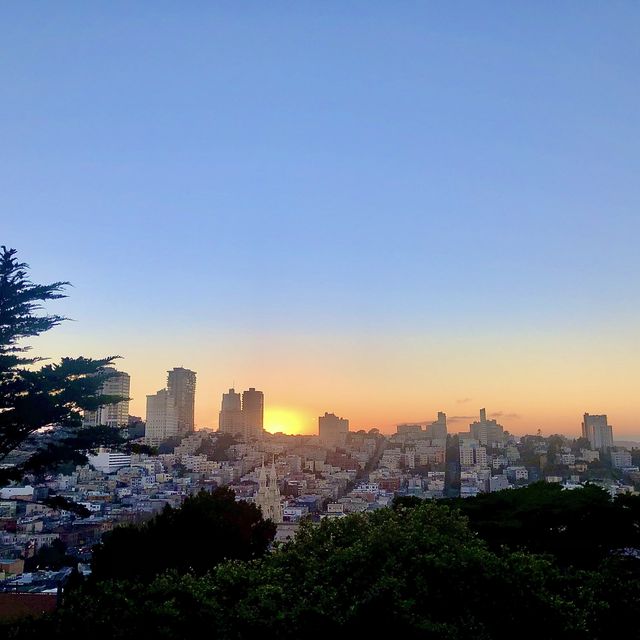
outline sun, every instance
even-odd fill
[[[264,419],[264,429],[271,433],[281,432],[289,435],[308,434],[313,432],[312,420],[303,411],[282,407],[269,407],[265,408]]]

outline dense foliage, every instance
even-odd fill
[[[538,484],[527,488],[438,503],[400,498],[392,508],[314,524],[304,522],[295,540],[266,553],[276,529],[253,505],[238,501],[228,488],[191,497],[178,509],[168,508],[143,527],[124,527],[114,530],[95,551],[92,579],[68,589],[61,609],[54,615],[0,629],[2,636],[22,639],[91,637],[96,640],[154,636],[161,639],[204,637],[221,640],[262,638],[379,637],[498,640],[519,636],[566,640],[628,637],[640,614],[640,497],[626,495],[613,500],[596,486],[568,492],[552,485]],[[13,249],[0,251],[0,463],[22,446],[44,425],[65,435],[25,451],[28,455],[0,479],[5,481],[43,472],[63,462],[83,463],[87,452],[99,444],[123,445],[119,432],[101,427],[81,430],[81,412],[120,399],[99,394],[112,359],[63,358],[62,363],[36,368],[37,358],[27,358],[21,341],[55,327],[64,318],[39,314],[41,302],[60,298],[66,282],[39,286],[28,281],[26,265],[17,261]],[[40,551],[33,566],[66,564],[65,547],[55,544]],[[206,454],[213,457],[230,444],[220,439]]]
[[[50,545],[44,545],[39,547],[33,557],[25,559],[25,572],[30,572],[42,569],[52,570],[56,571],[66,566],[76,567],[77,563],[77,558],[67,555],[67,546],[59,539],[54,539]]]
[[[304,523],[295,539],[257,560],[223,562],[204,575],[174,571],[162,574],[150,581],[100,580],[70,593],[60,613],[49,618],[20,625],[12,630],[13,638],[61,637],[128,638],[153,633],[156,638],[188,638],[205,635],[211,639],[383,637],[501,640],[519,633],[525,637],[591,639],[616,637],[640,614],[640,580],[636,558],[611,555],[593,571],[560,565],[552,554],[539,555],[506,547],[493,550],[468,526],[466,519],[449,506],[431,502],[418,502],[316,524]],[[182,544],[171,544],[172,553],[186,552]]]
[[[263,520],[260,510],[254,505],[244,502],[236,502],[234,493],[226,488],[218,488],[212,493],[201,491],[197,495],[187,498],[180,508],[165,507],[163,512],[142,526],[122,526],[105,535],[102,543],[94,548],[93,563],[93,580],[101,580],[113,578],[135,580],[149,579],[166,570],[175,570],[181,573],[204,574],[224,560],[236,559],[247,560],[261,556],[265,553],[275,534],[275,525],[270,521]]]
[[[516,490],[481,494],[472,499],[457,499],[447,502],[457,509],[469,519],[470,526],[495,551],[505,546],[512,550],[522,549],[535,553],[551,554],[561,565],[592,569],[611,555],[612,551],[628,548],[640,548],[640,496],[621,495],[612,500],[607,491],[592,484],[580,489],[564,490],[557,484],[541,482]]]

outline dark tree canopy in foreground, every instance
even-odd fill
[[[40,335],[61,323],[65,318],[58,315],[49,315],[43,312],[43,303],[65,297],[64,290],[68,283],[59,281],[46,285],[32,283],[28,277],[28,265],[17,260],[15,250],[1,246],[0,251],[0,463],[4,462],[21,447],[23,455],[14,466],[0,471],[0,487],[13,480],[20,480],[27,474],[43,473],[63,463],[84,464],[87,460],[86,453],[103,444],[119,447],[126,445],[118,430],[102,427],[90,430],[81,429],[83,410],[95,410],[98,406],[120,401],[121,397],[100,395],[100,389],[112,372],[113,357],[96,360],[82,357],[64,358],[58,363],[37,366],[43,358],[29,357],[30,345],[23,344],[25,340]],[[46,426],[59,437],[51,438],[41,447],[28,447],[35,433]]]
[[[621,637],[627,628],[633,628],[640,613],[640,578],[636,558],[610,556],[593,571],[560,566],[552,555],[543,556],[509,549],[493,550],[469,528],[466,519],[450,507],[432,502],[424,502],[312,524],[304,522],[295,540],[256,560],[223,562],[204,575],[172,570],[149,581],[107,579],[89,583],[72,592],[57,615],[34,622],[24,622],[12,628],[11,638],[63,638],[89,636],[96,640],[144,637],[151,630],[165,640],[205,636],[214,640],[329,638],[380,637],[482,640],[508,640],[517,632],[524,637],[582,640]],[[182,544],[174,544],[166,551],[177,554],[186,552]]]
[[[469,520],[470,525],[495,551],[505,546],[513,550],[522,549],[536,553],[552,554],[560,564],[592,569],[618,549],[640,548],[640,496],[625,494],[612,499],[607,491],[595,485],[588,485],[581,489],[567,490],[556,484],[540,482],[519,489],[482,494],[470,499],[456,499],[445,502],[461,511]]]
[[[163,512],[141,527],[131,526],[118,527],[104,537],[103,542],[94,549],[93,566],[93,580],[103,580],[109,578],[133,579],[137,580],[153,578],[157,574],[170,569],[202,575],[223,561],[232,559],[249,560],[264,555],[277,530],[272,522],[263,520],[260,510],[255,505],[244,502],[236,502],[234,492],[226,488],[219,488],[211,493],[201,491],[197,495],[187,498],[181,507],[177,509],[166,506]]]

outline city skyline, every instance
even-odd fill
[[[264,400],[264,393],[252,387],[242,392],[233,387],[222,393],[222,406],[216,418],[212,423],[195,424],[195,429],[214,429],[235,434],[257,436],[263,426],[265,431],[272,433],[282,432],[291,435],[312,435],[318,433],[318,422],[330,418],[335,418],[349,425],[349,418],[344,420],[327,411],[323,415],[313,416],[291,408],[272,406]],[[365,428],[377,428],[384,433],[394,433],[398,427],[410,427],[414,425],[433,427],[443,420],[444,432],[447,433],[447,422],[452,426],[451,433],[458,433],[466,424],[473,431],[483,425],[488,424],[516,435],[532,434],[539,429],[548,435],[559,431],[545,430],[544,425],[519,433],[511,427],[500,424],[502,420],[520,420],[521,416],[498,411],[488,411],[483,407],[474,415],[447,415],[446,411],[437,410],[437,419],[434,423],[433,418],[400,420],[387,424],[356,426],[353,431]],[[610,430],[606,415],[591,415],[587,412],[583,416],[579,432],[569,431],[563,435],[583,436],[592,440],[585,425],[588,418]],[[156,409],[154,403],[158,401],[166,402],[165,395],[168,391],[164,389],[155,394],[146,396],[146,408],[141,417],[148,416],[150,397],[152,402],[151,409],[155,415]],[[247,424],[245,405],[247,396],[252,399],[251,413],[257,411],[256,417]],[[195,388],[195,373],[182,367],[175,367],[168,372],[169,378],[179,372],[193,374],[193,384]],[[131,378],[127,372],[118,371],[117,383],[124,377],[129,388]],[[466,398],[461,404],[470,404],[472,399]],[[130,405],[128,401],[114,406]],[[118,390],[114,386],[110,391],[114,393]],[[152,441],[157,444],[161,441],[156,438]],[[192,402],[198,397],[193,393]],[[174,428],[178,436],[177,422]],[[249,425],[255,425],[254,431]],[[621,435],[628,437],[629,433]],[[131,415],[135,415],[135,409]]]
[[[381,637],[511,640],[514,633],[548,640],[630,638],[640,613],[640,40],[640,2],[441,2],[372,0],[343,2],[34,2],[0,3],[0,625],[13,640],[91,638],[202,637],[220,640]]]
[[[268,399],[264,424],[282,421],[310,431],[325,410],[347,417],[354,427],[392,429],[395,423],[427,420],[439,410],[463,423],[485,405],[515,434],[541,430],[579,435],[583,413],[608,414],[619,439],[640,439],[637,363],[640,359],[639,155],[638,4],[441,6],[410,3],[402,9],[376,2],[358,6],[255,6],[250,13],[229,4],[160,10],[148,3],[130,7],[6,5],[0,11],[6,97],[0,104],[0,186],[3,196],[2,243],[16,248],[36,281],[70,280],[70,297],[49,307],[73,319],[35,342],[34,354],[52,357],[123,355],[117,366],[131,373],[131,412],[143,416],[145,397],[164,386],[163,372],[177,363],[198,371],[197,425],[215,427],[220,393],[229,387],[262,389]]]

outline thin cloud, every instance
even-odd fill
[[[458,404],[464,404],[470,402],[471,402],[472,398],[466,397],[456,400],[457,405]]]

